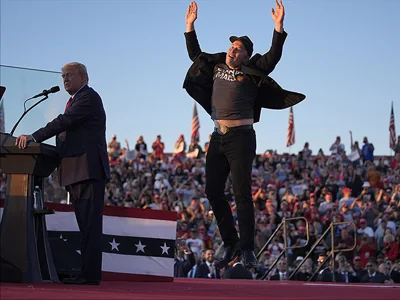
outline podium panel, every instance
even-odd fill
[[[0,276],[0,282],[39,282],[48,281],[59,282],[50,249],[44,216],[55,212],[43,207],[43,193],[37,198],[38,207],[34,207],[34,197],[33,192],[36,185],[43,192],[43,179],[49,176],[59,164],[59,159],[55,147],[38,143],[30,143],[26,149],[22,150],[15,146],[15,137],[0,132],[0,169],[7,174],[7,184],[3,215],[0,226],[0,261],[1,265]]]
[[[46,144],[30,142],[26,149],[19,149],[15,144],[16,138],[6,133],[0,133],[0,169],[7,174],[27,174],[34,175],[38,177],[48,177],[60,163],[60,159],[58,155],[55,147]]]

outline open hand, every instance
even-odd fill
[[[275,11],[273,7],[271,10],[272,16],[273,21],[277,24],[282,24],[283,22],[285,13],[283,3],[282,5],[282,0],[281,0],[279,4],[278,0],[275,0],[276,4],[276,8]]]
[[[15,145],[17,145],[19,149],[25,149],[28,143],[33,140],[33,137],[30,135],[20,135],[16,140]]]
[[[186,24],[193,24],[197,18],[197,3],[194,1],[192,1],[189,6],[187,11],[186,18]]]

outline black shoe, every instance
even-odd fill
[[[90,281],[85,279],[86,278],[78,277],[73,277],[69,278],[66,278],[61,281],[65,284],[70,284],[87,285],[100,285],[100,281],[98,280],[94,280]]]
[[[245,267],[249,269],[252,268],[257,268],[258,264],[257,258],[256,257],[254,251],[247,250],[243,250],[245,251],[242,251],[242,260]]]
[[[240,248],[238,243],[232,246],[226,246],[226,248],[224,254],[220,260],[216,260],[216,262],[215,266],[218,268],[222,268],[226,266],[232,261],[239,256],[240,256]]]

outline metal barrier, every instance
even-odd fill
[[[284,247],[284,251],[282,251],[278,257],[269,268],[266,272],[261,279],[263,280],[267,277],[270,272],[281,258],[283,255],[287,258],[287,250],[291,249],[302,248],[307,246],[309,242],[309,224],[307,219],[303,217],[296,217],[292,218],[284,218],[280,224],[278,226],[274,232],[267,241],[257,255],[257,259],[259,259],[262,254],[268,246],[271,241],[275,238],[276,234],[280,231],[282,226],[283,226]],[[306,226],[305,231],[306,231],[307,241],[305,245],[297,246],[287,246],[287,222],[297,221],[295,220],[302,220],[305,222]]]
[[[309,280],[310,281],[312,280],[329,258],[331,259],[334,267],[335,252],[344,252],[353,251],[357,245],[356,234],[357,228],[354,222],[332,222],[330,225],[317,241],[314,244],[304,258],[290,275],[289,280],[293,277],[316,248],[329,232],[331,233],[331,250],[329,254],[322,264],[316,270]],[[352,225],[354,229],[354,243],[353,247],[345,249],[335,249],[335,227],[339,225]],[[333,277],[333,281],[335,281],[335,274],[333,271],[332,275]]]

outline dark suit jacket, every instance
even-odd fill
[[[41,142],[57,135],[56,142],[56,148],[61,158],[61,162],[58,171],[58,175],[61,186],[64,186],[90,179],[111,179],[110,172],[105,134],[106,128],[106,117],[101,98],[96,91],[86,85],[75,95],[67,110],[45,126],[32,134],[36,142]]]
[[[307,281],[311,278],[313,274],[312,273],[300,272],[301,271],[297,272],[293,277],[293,280],[300,281]]]
[[[350,283],[354,283],[359,282],[359,278],[355,275],[357,274],[355,272],[354,274],[348,273],[348,282]],[[334,275],[336,276],[335,278],[336,282],[346,282],[345,277],[345,275],[340,272],[338,272]]]
[[[333,274],[329,267],[324,268],[326,269],[321,270],[319,274],[318,273],[317,281],[328,282],[333,282]],[[335,278],[335,282],[346,282],[345,277],[341,272],[335,271],[334,272]],[[359,282],[359,279],[355,272],[354,275],[348,272],[348,282],[351,283]]]
[[[197,267],[195,275],[195,278],[214,278],[220,279],[220,272],[218,268],[215,269],[215,274],[212,276],[214,277],[209,277],[208,275],[210,272],[208,265],[204,262]]]
[[[195,258],[193,253],[190,253],[185,260],[181,261],[180,261],[177,259],[175,259],[174,268],[174,277],[178,278],[187,277],[188,274],[195,264]]]
[[[281,57],[284,42],[288,33],[284,32],[281,34],[274,30],[273,38],[271,48],[266,54],[262,55],[257,53],[242,67],[242,71],[255,79],[259,87],[259,94],[256,100],[254,110],[254,123],[259,122],[261,112],[261,108],[278,109],[284,109],[295,105],[305,99],[305,95],[295,92],[288,91],[281,88],[272,78],[268,76],[274,69]],[[226,52],[210,54],[201,51],[197,38],[196,31],[185,33],[187,50],[190,58],[193,62],[186,75],[184,82],[183,87],[191,97],[203,107],[210,116],[211,114],[212,104],[211,100],[213,87],[213,77],[215,65],[219,63],[225,63]]]
[[[270,280],[281,280],[280,274],[279,271],[276,271],[276,273],[270,277]],[[289,280],[290,276],[291,276],[291,272],[286,272],[286,279],[284,280]]]
[[[376,271],[375,275],[376,276],[370,277],[368,273],[363,276],[360,280],[360,282],[365,283],[384,283],[385,281],[390,279],[390,277],[380,272]]]
[[[328,267],[327,267],[322,270],[320,270],[316,281],[323,282],[333,282],[333,274],[330,268]],[[336,271],[334,271],[335,276],[335,280],[337,278],[338,274],[338,272]]]
[[[398,271],[392,270],[390,274],[390,278],[392,279],[394,283],[400,283],[400,272]]]
[[[243,266],[243,264],[237,264],[230,268],[226,267],[225,269],[224,276],[225,279],[248,279],[252,280],[253,279],[252,274],[248,269]]]

